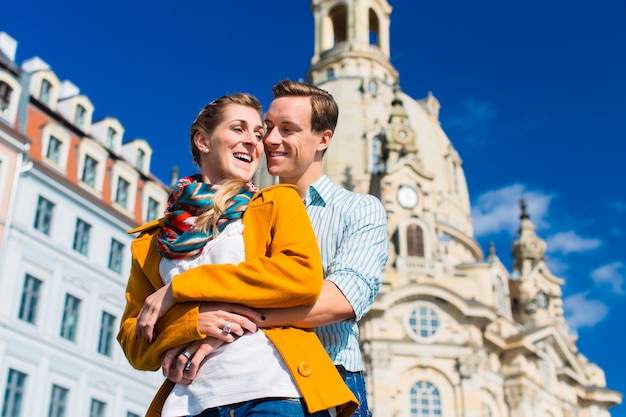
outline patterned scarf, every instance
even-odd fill
[[[200,253],[207,242],[215,238],[212,228],[204,232],[195,227],[196,217],[213,207],[213,196],[221,186],[202,183],[199,175],[182,177],[176,183],[168,199],[168,207],[165,212],[165,222],[163,228],[158,237],[157,244],[158,249],[162,256],[171,259],[180,259],[194,256]],[[250,181],[231,199],[225,212],[219,218],[217,224],[218,234],[233,220],[240,219],[247,208],[251,198],[258,189]]]

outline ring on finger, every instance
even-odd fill
[[[188,359],[188,361],[189,361],[191,357],[191,353],[186,349],[185,349],[180,353]]]
[[[231,323],[229,321],[222,329],[225,333],[230,334],[232,331]]]
[[[191,359],[188,359],[184,368],[185,371],[189,371],[191,367],[192,361],[191,363]]]

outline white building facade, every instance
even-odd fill
[[[3,183],[12,183],[12,188],[3,187],[1,201],[8,206],[3,224],[4,236],[0,256],[0,405],[2,416],[48,416],[133,417],[142,415],[163,378],[161,374],[138,372],[130,367],[115,339],[125,300],[124,293],[131,261],[129,247],[133,238],[125,231],[162,214],[169,191],[167,187],[149,174],[151,147],[141,138],[122,145],[123,128],[118,120],[107,118],[92,122],[93,104],[70,81],[61,82],[45,62],[37,57],[25,61],[19,69],[13,61],[17,44],[8,34],[0,33],[0,77],[5,119],[0,134],[3,139],[8,131],[25,143],[13,159],[11,172],[1,172]]]

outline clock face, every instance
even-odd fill
[[[375,79],[371,79],[368,83],[368,91],[373,94],[377,94],[376,93],[378,90],[378,84]]]
[[[548,307],[549,304],[549,300],[547,295],[543,291],[539,291],[536,295],[536,302],[539,307],[544,309]]]
[[[398,190],[397,195],[398,203],[404,208],[412,208],[416,206],[418,202],[418,194],[415,188],[408,186],[401,186]]]
[[[411,141],[412,137],[410,131],[405,127],[399,127],[395,128],[395,140],[400,143],[403,144],[407,144]]]

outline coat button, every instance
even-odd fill
[[[310,376],[311,372],[311,366],[306,362],[301,362],[298,367],[298,373],[303,376],[306,377]]]

